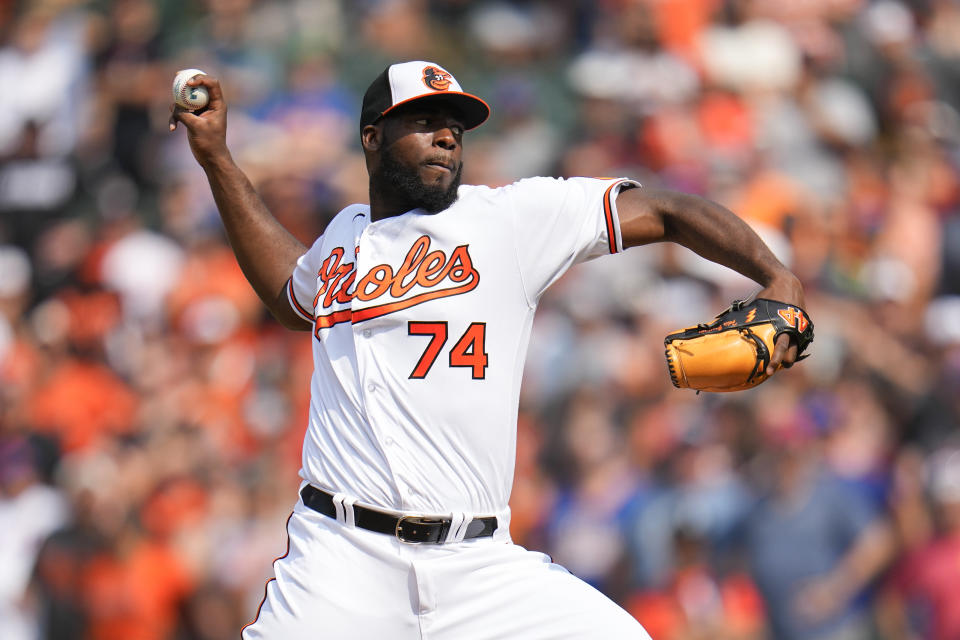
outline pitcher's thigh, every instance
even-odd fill
[[[596,589],[571,574],[561,566],[551,563],[547,556],[512,545],[495,553],[488,563],[480,563],[468,568],[461,568],[459,579],[454,575],[445,575],[437,591],[437,609],[430,619],[428,640],[491,639],[556,640],[561,639],[650,640],[649,636],[639,623],[623,609]]]
[[[375,552],[378,545],[364,545],[364,536],[379,535],[358,531],[345,531],[343,526],[333,521],[325,522],[322,516],[295,512],[288,524],[290,547],[288,554],[274,563],[275,578],[267,584],[266,595],[254,622],[242,630],[242,640],[316,640],[320,638],[335,640],[381,640],[385,638],[420,640],[419,625],[411,598],[410,572],[405,564]]]

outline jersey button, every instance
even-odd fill
[[[365,329],[363,332],[363,337],[367,338],[371,337],[372,333],[372,331],[368,329]]]
[[[386,436],[384,440],[385,444],[391,447],[394,443],[394,439],[390,436]]]
[[[373,392],[377,389],[377,385],[376,384],[372,382],[367,385],[367,388],[369,392]]]

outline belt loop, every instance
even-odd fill
[[[338,522],[346,525],[346,518],[345,514],[344,501],[348,497],[343,493],[337,493],[333,495],[332,500],[335,510],[335,516]]]
[[[348,497],[342,501],[343,509],[345,517],[345,523],[348,528],[355,528],[355,514],[354,505],[357,499],[354,497]]]
[[[473,519],[464,512],[452,512],[450,527],[444,542],[448,543],[453,542],[463,542],[466,533],[468,523]]]
[[[506,540],[510,540],[510,533],[509,528],[512,514],[509,505],[496,513],[495,516],[497,519],[497,528],[492,534],[493,539],[500,541]]]

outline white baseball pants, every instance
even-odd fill
[[[313,511],[299,501],[288,523],[289,552],[274,563],[275,579],[270,581],[256,620],[242,631],[242,640],[383,640],[584,639],[651,640],[640,624],[614,602],[540,553],[532,552],[512,543],[504,530],[493,537],[439,545],[408,545],[391,536],[355,528]]]

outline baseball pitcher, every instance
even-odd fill
[[[199,114],[175,108],[170,125],[185,124],[192,153],[205,171],[239,265],[264,303],[285,327],[311,332],[314,365],[309,423],[303,446],[300,494],[287,524],[289,552],[277,561],[256,619],[242,631],[245,640],[339,638],[360,639],[649,638],[639,623],[606,597],[542,555],[511,543],[508,502],[513,474],[519,389],[534,313],[544,291],[576,263],[652,242],[673,241],[753,279],[763,287],[760,297],[803,308],[803,291],[798,281],[739,218],[718,205],[691,195],[644,188],[628,178],[531,178],[500,188],[460,184],[465,132],[485,122],[489,105],[463,89],[448,71],[432,61],[394,63],[373,81],[363,99],[358,129],[369,175],[369,203],[345,207],[310,248],[302,246],[272,217],[232,158],[225,142],[227,106],[217,79],[197,75],[189,84],[207,88],[210,105]],[[779,333],[770,349],[765,376],[799,358],[793,334]]]

